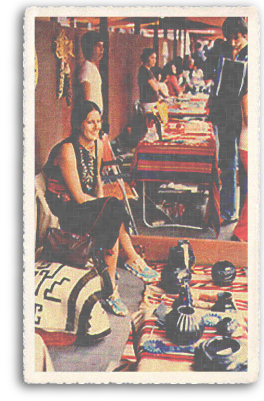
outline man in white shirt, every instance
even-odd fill
[[[102,83],[101,76],[99,72],[99,63],[103,56],[104,50],[104,44],[102,40],[101,36],[98,32],[92,31],[88,31],[82,36],[81,40],[81,44],[82,50],[85,60],[82,65],[80,70],[79,77],[79,81],[83,89],[83,99],[91,101],[97,104],[101,111],[101,115],[103,112]]]

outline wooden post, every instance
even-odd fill
[[[178,43],[177,38],[177,30],[178,29],[174,28],[174,35],[173,50],[173,58],[176,58],[177,56],[177,47]]]
[[[100,33],[104,42],[104,53],[103,57],[100,62],[100,71],[102,79],[102,90],[103,102],[104,106],[103,119],[105,124],[108,124],[108,79],[109,81],[108,73],[108,69],[109,47],[109,36],[107,26],[107,17],[100,17]]]
[[[134,34],[140,34],[140,17],[136,17],[135,19],[134,17]]]
[[[184,29],[184,50],[183,59],[185,57],[187,44],[187,31],[188,30]]]
[[[164,39],[168,38],[167,37],[168,23],[167,18],[160,18],[159,21],[159,29],[163,30],[164,34]]]
[[[167,38],[168,32],[168,26],[167,19],[164,19],[163,22],[164,38]]]
[[[70,27],[73,28],[74,28],[74,18],[72,17],[69,18],[70,22]]]
[[[153,46],[155,52],[157,56],[157,61],[156,65],[159,65],[159,45],[158,32],[158,28],[159,26],[158,21],[157,23],[154,27],[154,31]]]

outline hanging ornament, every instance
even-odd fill
[[[66,100],[68,107],[72,102],[72,93],[70,73],[69,60],[69,56],[74,57],[73,50],[73,42],[69,40],[65,34],[63,29],[58,36],[55,41],[56,47],[55,53],[60,62],[59,74],[58,81],[58,88],[57,95],[59,99],[66,96]]]

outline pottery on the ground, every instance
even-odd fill
[[[217,300],[213,306],[212,306],[211,310],[216,312],[232,312],[236,311],[236,307],[234,302],[233,300],[233,296],[231,292],[226,292],[226,291],[218,294],[218,296]]]
[[[194,366],[196,370],[201,371],[247,371],[247,356],[246,345],[233,338],[227,337],[217,336],[206,340],[205,340],[198,345],[195,350],[194,361]]]
[[[187,240],[179,240],[178,245],[171,248],[169,252],[168,263],[164,268],[161,274],[161,286],[165,289],[167,293],[174,294],[178,294],[182,285],[190,282],[191,278],[191,269],[194,263],[195,259],[193,251],[191,246]]]
[[[225,260],[226,261],[220,261],[214,264],[212,268],[212,278],[214,282],[217,286],[229,286],[234,280],[236,276],[236,270],[234,265],[230,262]]]
[[[184,346],[195,343],[201,336],[203,332],[203,322],[201,317],[199,313],[191,306],[180,305],[177,309],[173,309],[167,314],[165,319],[166,331],[168,338],[175,344]]]

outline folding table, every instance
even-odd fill
[[[162,135],[163,141],[148,142],[144,140],[140,141],[135,151],[133,161],[131,167],[131,176],[136,182],[139,181],[143,183],[143,220],[146,225],[152,227],[146,220],[146,182],[170,182],[186,184],[202,184],[209,192],[209,208],[207,212],[208,223],[210,219],[217,236],[220,230],[220,176],[218,168],[218,163],[216,151],[216,144],[213,132],[213,125],[209,122],[191,122],[175,121],[169,120],[167,127]],[[183,226],[179,224],[167,224],[167,226]]]

